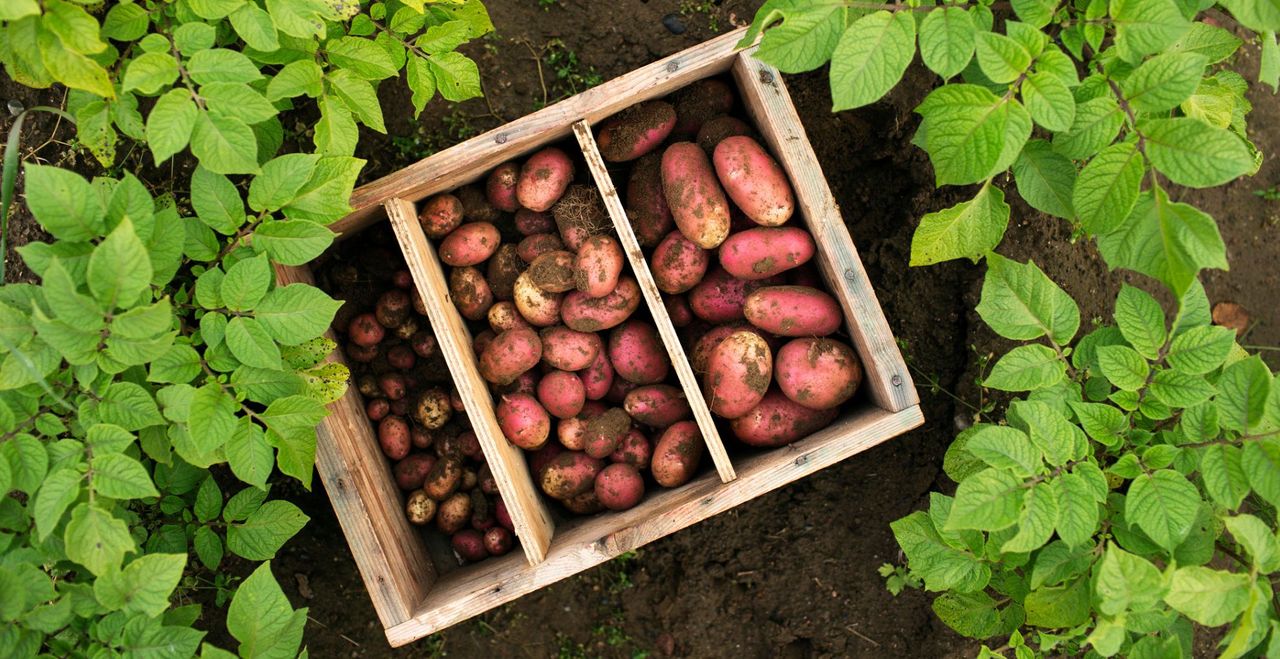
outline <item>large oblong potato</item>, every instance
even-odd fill
[[[730,274],[740,279],[751,280],[767,279],[808,262],[815,254],[815,244],[811,235],[804,229],[797,227],[757,227],[732,234],[720,247],[718,253],[721,266]]]
[[[704,383],[707,404],[712,412],[724,418],[733,419],[745,414],[757,405],[766,393],[771,383],[773,362],[769,346],[759,334],[751,331],[738,331],[725,338],[712,351],[707,364],[707,372]]]
[[[758,405],[746,414],[730,421],[730,429],[739,440],[751,446],[769,448],[790,444],[830,424],[837,417],[837,410],[814,411],[791,400],[776,389],[770,389]]]
[[[642,102],[626,109],[604,121],[596,137],[600,152],[604,159],[611,162],[624,162],[638,158],[656,149],[671,132],[677,121],[676,113],[672,105],[666,102],[654,100]]]
[[[626,212],[638,240],[643,247],[650,247],[657,244],[673,225],[673,218],[662,189],[661,172],[661,154],[655,152],[640,158],[632,168],[626,189]]]
[[[689,481],[696,473],[704,448],[701,432],[694,421],[680,421],[670,426],[663,432],[656,445],[651,460],[650,468],[656,483],[667,488],[677,487]]]
[[[726,137],[715,147],[713,158],[716,173],[727,194],[740,209],[753,221],[763,226],[775,227],[784,224],[793,214],[795,205],[794,196],[786,175],[777,162],[753,138],[743,135]]]
[[[486,381],[499,385],[507,385],[515,381],[525,372],[537,365],[542,356],[542,345],[538,333],[529,328],[517,327],[498,334],[484,347],[479,360],[479,371]]]
[[[497,251],[501,243],[500,233],[494,225],[486,222],[472,222],[462,225],[450,232],[440,243],[438,250],[440,260],[445,264],[456,267],[477,265],[484,262]]]
[[[538,212],[549,210],[560,198],[574,177],[574,166],[572,161],[560,148],[548,147],[532,155],[521,168],[516,185],[516,197],[520,206]]]
[[[561,309],[561,316],[565,325],[575,330],[583,332],[594,332],[612,328],[622,323],[634,313],[641,303],[641,292],[635,279],[629,276],[623,275],[614,290],[604,297],[594,298],[580,291],[573,291],[566,294]]]
[[[782,393],[792,400],[810,409],[823,410],[836,408],[854,395],[862,380],[862,369],[856,354],[851,347],[841,342],[826,338],[797,338],[786,344],[778,351],[774,366],[775,378]]]
[[[837,301],[826,293],[814,288],[803,286],[768,286],[756,290],[747,295],[742,308],[743,315],[755,326],[777,335],[791,337],[814,336],[825,336],[838,330],[844,321],[843,314]]]
[[[669,146],[663,154],[661,168],[663,191],[676,224],[687,238],[703,249],[712,249],[719,246],[728,236],[731,223],[730,211],[726,197],[704,151],[693,142],[679,142]]]

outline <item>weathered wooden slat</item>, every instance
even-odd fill
[[[671,320],[636,236],[592,134],[590,124],[585,120],[575,123],[573,129],[618,235],[647,305],[693,413],[710,455],[722,481],[729,482],[735,478],[734,468],[701,391],[698,380],[689,362],[677,332]]]
[[[732,70],[747,110],[768,146],[792,181],[799,213],[813,235],[818,248],[815,260],[830,289],[843,308],[849,331],[866,371],[866,381],[876,402],[891,412],[916,405],[919,401],[911,378],[828,185],[779,72],[751,56],[753,48],[737,54]]]
[[[386,202],[386,209],[417,289],[425,304],[440,349],[444,355],[460,397],[465,401],[468,416],[511,517],[525,554],[530,563],[537,563],[544,559],[554,531],[554,524],[546,505],[531,478],[523,452],[506,439],[498,425],[492,398],[485,382],[480,375],[470,333],[449,295],[445,276],[434,249],[421,229],[414,203],[394,197]]]

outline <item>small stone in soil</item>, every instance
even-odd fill
[[[314,593],[309,584],[309,580],[306,574],[296,573],[294,574],[297,584],[299,595],[305,599],[309,600],[314,598]]]
[[[1249,313],[1240,305],[1234,302],[1224,301],[1215,305],[1212,310],[1213,323],[1226,328],[1235,330],[1238,337],[1243,336],[1249,325]]]
[[[667,30],[673,34],[678,35],[683,33],[687,30],[680,17],[675,13],[665,15],[662,19],[662,23]]]

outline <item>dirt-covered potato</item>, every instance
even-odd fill
[[[541,472],[539,479],[540,486],[544,493],[553,498],[564,500],[571,498],[591,489],[594,479],[604,465],[603,461],[581,452],[565,451],[556,456]]]
[[[423,483],[423,491],[431,498],[437,501],[443,501],[455,493],[461,484],[462,468],[461,463],[454,459],[438,459],[429,471]]]
[[[837,331],[845,321],[838,302],[828,294],[813,288],[801,286],[768,286],[751,292],[744,300],[742,311],[747,320],[757,327],[773,334],[790,337],[822,337]]]
[[[380,421],[388,415],[390,411],[390,404],[387,399],[381,398],[375,398],[369,400],[366,404],[366,414],[370,420],[376,422]]]
[[[723,81],[715,78],[709,78],[695,82],[673,94],[672,100],[678,119],[673,135],[684,138],[696,135],[704,123],[714,117],[728,113],[734,106],[735,96],[731,87]]]
[[[425,428],[432,430],[443,427],[452,417],[453,413],[448,394],[444,389],[436,387],[425,390],[420,394],[414,406],[414,418]]]
[[[793,193],[786,174],[778,163],[751,137],[741,135],[724,138],[714,149],[713,160],[717,175],[727,194],[740,209],[753,221],[762,226],[775,227],[782,225],[791,218],[795,205]]]
[[[375,317],[380,325],[386,328],[396,328],[408,318],[412,305],[410,297],[406,291],[397,288],[386,291],[379,297],[375,309]]]
[[[581,411],[585,401],[585,389],[582,381],[576,373],[560,370],[554,370],[545,374],[539,382],[537,389],[537,397],[547,412],[558,419],[565,419],[575,416]]]
[[[660,437],[654,448],[650,468],[656,482],[665,487],[677,487],[689,481],[696,473],[704,448],[701,432],[694,421],[681,421],[667,428]]]
[[[411,347],[403,344],[394,346],[387,350],[387,363],[393,368],[405,371],[409,371],[414,367],[417,358]]]
[[[407,498],[406,509],[406,516],[411,523],[419,526],[429,524],[434,518],[437,511],[437,502],[431,498],[422,490],[413,491]]]
[[[689,326],[694,320],[694,316],[688,304],[687,299],[684,295],[666,295],[664,298],[664,306],[669,317],[673,325],[678,328],[683,328]]]
[[[778,352],[774,367],[775,378],[782,393],[792,400],[805,407],[816,410],[834,409],[852,397],[862,381],[862,368],[856,354],[851,347],[841,342],[824,338],[797,338],[783,346]]]
[[[516,188],[516,196],[520,206],[535,211],[547,211],[559,200],[574,177],[574,163],[560,148],[548,147],[532,155],[521,168]]]
[[[641,303],[641,292],[635,279],[625,275],[620,278],[616,288],[606,296],[599,298],[593,298],[579,291],[573,291],[567,294],[561,307],[561,316],[565,325],[575,330],[585,332],[594,332],[612,328],[622,323],[634,313]]]
[[[359,315],[352,319],[347,331],[349,340],[357,346],[368,347],[373,347],[380,343],[385,336],[385,329],[378,321],[374,314],[367,313]]]
[[[551,233],[556,230],[555,221],[548,212],[537,212],[522,208],[517,210],[513,221],[516,229],[520,234],[527,236],[537,234]]]
[[[636,467],[625,463],[614,463],[603,468],[594,481],[594,491],[598,500],[608,509],[618,511],[632,508],[644,498],[644,479]]]
[[[588,238],[608,230],[611,224],[598,191],[594,186],[574,184],[567,189],[564,195],[551,210],[564,245],[571,251],[577,253]]]
[[[566,250],[556,250],[543,253],[537,256],[528,268],[529,279],[540,289],[549,293],[561,293],[575,289],[575,254]]]
[[[460,558],[467,562],[477,562],[488,558],[489,554],[485,546],[483,533],[474,529],[462,529],[453,534],[450,540],[451,547]]]
[[[594,298],[600,298],[615,290],[624,266],[625,258],[620,244],[611,235],[599,234],[588,238],[579,249],[574,266],[574,280],[576,289]]]
[[[519,257],[517,245],[503,243],[489,260],[486,267],[487,282],[496,300],[510,301],[513,297],[515,281],[525,266]]]
[[[653,247],[673,228],[674,220],[662,189],[661,172],[661,154],[655,152],[642,157],[637,160],[631,171],[626,190],[626,208],[628,218],[640,244],[645,247]]]
[[[492,556],[500,556],[510,552],[514,543],[514,539],[512,533],[505,528],[499,526],[495,526],[484,531],[483,540],[484,547],[487,553]]]
[[[535,450],[542,447],[550,436],[551,422],[549,415],[536,398],[527,394],[510,394],[502,397],[496,410],[499,425],[504,435],[513,445],[528,450]]]
[[[693,243],[704,249],[712,249],[719,246],[730,233],[730,213],[728,203],[705,152],[692,142],[678,142],[668,147],[663,154],[661,168],[663,191],[677,227]]]
[[[467,266],[452,268],[449,279],[449,295],[463,317],[469,320],[480,320],[485,318],[488,311],[494,302],[494,296],[483,273],[476,267]]]
[[[533,283],[531,272],[527,270],[516,279],[514,287],[514,302],[518,311],[531,324],[538,327],[550,326],[559,323],[564,296],[562,293],[550,293]]]
[[[697,133],[696,141],[700,147],[709,154],[713,154],[716,146],[726,138],[738,135],[750,136],[754,138],[756,134],[753,128],[738,118],[726,115],[720,115],[711,119],[704,123]]]
[[[624,463],[632,465],[638,469],[645,469],[649,467],[651,461],[653,448],[651,443],[647,437],[637,429],[632,429],[626,434],[610,456],[609,460],[614,463]]]
[[[631,428],[632,420],[624,410],[619,408],[611,408],[602,414],[589,420],[585,429],[584,448],[586,454],[594,458],[605,458],[611,455]]]
[[[472,511],[472,500],[466,493],[458,492],[453,494],[439,504],[436,515],[437,529],[446,534],[453,534],[458,532],[469,524]]]
[[[704,393],[708,406],[713,413],[724,418],[733,419],[746,414],[760,402],[771,383],[773,362],[770,347],[759,334],[749,331],[739,331],[728,336],[713,349],[707,363],[707,371],[704,383]]]
[[[500,301],[491,306],[487,314],[487,320],[491,329],[496,333],[519,327],[532,328],[511,301]]]
[[[700,282],[706,274],[710,259],[709,253],[688,239],[679,231],[671,231],[655,248],[650,258],[649,262],[656,285],[663,293],[678,294],[687,292]]]
[[[797,227],[758,227],[732,234],[720,247],[718,253],[721,266],[731,275],[740,279],[750,280],[767,279],[808,262],[815,254],[815,245],[812,236],[804,229]]]
[[[692,412],[689,404],[682,390],[678,387],[666,384],[653,384],[638,387],[627,393],[623,403],[624,410],[637,422],[654,428],[665,428],[676,422],[690,418]]]
[[[667,102],[654,100],[642,102],[627,108],[603,122],[596,138],[601,155],[609,162],[623,162],[636,159],[656,149],[670,134],[677,121],[675,109]]]
[[[404,375],[399,373],[389,372],[381,375],[378,379],[379,388],[383,396],[392,402],[397,401],[403,398],[407,392],[408,384]]]
[[[498,229],[492,224],[487,222],[471,222],[460,226],[445,237],[438,246],[438,252],[441,262],[454,267],[479,265],[492,256],[502,243]]]
[[[568,499],[562,500],[562,503],[569,511],[578,515],[589,515],[602,511],[604,507],[596,496],[593,488],[589,488],[588,490]]]
[[[439,239],[449,234],[461,224],[464,216],[463,204],[459,198],[451,194],[440,194],[429,198],[423,202],[418,220],[426,236],[431,239]]]
[[[498,166],[491,172],[486,181],[486,193],[488,201],[493,207],[508,213],[515,213],[519,206],[516,195],[516,187],[520,169],[518,164],[514,162],[509,162]]]
[[[606,352],[602,346],[596,356],[586,368],[582,369],[579,373],[584,385],[585,394],[588,401],[598,401],[607,395],[614,381],[614,371]]]
[[[539,334],[542,345],[542,361],[552,368],[568,371],[578,371],[588,368],[603,350],[603,344],[598,335],[588,332],[580,332],[558,325],[541,330]]]
[[[398,486],[402,489],[408,491],[416,490],[421,488],[428,474],[436,461],[436,457],[423,453],[415,453],[408,456],[396,463],[393,473]]]
[[[427,359],[433,357],[436,353],[438,345],[434,336],[428,332],[422,331],[418,331],[412,335],[409,341],[411,347],[415,354],[422,358]]]
[[[532,263],[540,256],[546,253],[565,250],[564,243],[558,234],[549,232],[528,235],[517,244],[517,256],[526,263]]]
[[[514,533],[514,525],[510,517],[509,512],[503,500],[499,498],[494,506],[494,517],[498,524],[509,531]]]
[[[537,332],[527,328],[518,327],[503,332],[494,337],[479,355],[479,371],[486,381],[500,385],[506,385],[512,383],[522,374],[537,365],[542,355],[542,343]]]
[[[407,456],[411,447],[409,425],[401,416],[389,415],[380,421],[378,427],[378,436],[380,445],[384,454],[392,460],[401,460]]]
[[[608,343],[608,354],[616,375],[630,382],[641,385],[654,384],[665,380],[670,370],[670,360],[655,327],[649,322],[633,319],[625,322],[612,330]]]
[[[740,441],[752,446],[769,448],[786,445],[807,436],[831,423],[839,413],[835,409],[820,411],[807,408],[793,401],[776,389],[770,389],[758,405],[746,414],[732,421],[730,425],[732,432]]]
[[[758,284],[754,282],[734,277],[722,267],[716,266],[710,270],[702,280],[687,293],[687,301],[694,315],[706,322],[716,325],[742,319],[746,295]]]

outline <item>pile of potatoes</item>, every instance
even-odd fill
[[[407,493],[406,514],[412,524],[424,526],[430,524],[448,537],[457,556],[469,563],[508,553],[515,543],[514,528],[458,395],[447,388],[448,373],[408,270],[394,270],[384,279],[376,275],[377,268],[358,268],[339,263],[330,279],[346,291],[338,291],[347,301],[335,321],[334,331],[345,335],[343,345],[356,387],[364,398],[366,415],[375,426],[382,451],[393,464],[393,475],[398,486]],[[372,311],[358,309],[357,299],[374,300]],[[390,257],[389,252],[373,250],[373,256]]]
[[[440,261],[448,268],[449,295],[462,316],[472,322],[479,370],[494,394],[498,424],[507,440],[528,452],[529,469],[541,490],[572,512],[582,514],[631,508],[641,501],[650,482],[663,487],[681,486],[697,473],[704,442],[681,389],[675,385],[669,358],[652,321],[639,310],[643,299],[636,279],[627,271],[625,258],[595,186],[574,182],[576,164],[562,149],[550,147],[533,154],[522,163],[504,163],[489,173],[482,188],[477,185],[427,199],[420,208],[419,221],[425,234],[434,241]]]
[[[673,323],[684,329],[692,366],[702,377],[705,398],[712,413],[727,420],[734,436],[750,446],[773,447],[791,443],[831,423],[862,382],[862,369],[855,352],[846,342],[830,337],[845,324],[841,307],[827,291],[811,261],[816,243],[800,221],[792,222],[796,202],[785,172],[758,140],[751,126],[730,114],[736,103],[732,87],[715,78],[699,81],[664,100],[642,102],[602,122],[596,137],[603,158],[629,171],[610,171],[625,182],[625,200],[629,219],[642,246],[649,250],[648,263]]]

